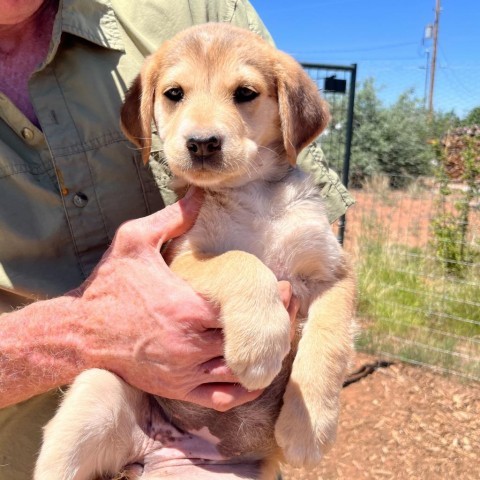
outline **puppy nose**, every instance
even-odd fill
[[[196,137],[192,137],[188,139],[186,145],[188,150],[194,155],[200,157],[207,157],[212,155],[216,152],[221,150],[221,139],[216,136],[212,136],[207,138]]]

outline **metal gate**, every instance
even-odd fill
[[[330,167],[340,175],[344,185],[348,188],[348,183],[353,127],[353,119],[357,65],[353,64],[348,66],[320,64],[302,63],[302,65],[309,75],[316,83],[323,96],[330,105],[331,119],[330,124],[321,136],[320,141]],[[346,223],[345,215],[339,219],[338,228],[338,241],[343,244]]]

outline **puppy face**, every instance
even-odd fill
[[[140,74],[127,94],[121,117],[122,127],[128,138],[142,148],[143,161],[147,161],[151,144],[151,120],[155,121],[171,171],[189,183],[208,188],[239,185],[258,178],[272,180],[288,167],[288,162],[294,164],[298,152],[322,131],[329,119],[326,104],[320,99],[315,85],[295,61],[272,47],[254,33],[225,24],[207,24],[186,30],[167,42],[152,56],[148,58]]]

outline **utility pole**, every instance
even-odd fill
[[[433,27],[433,46],[432,59],[430,73],[431,74],[430,79],[429,102],[428,108],[430,119],[434,118],[433,117],[433,101],[435,81],[436,64],[437,54],[438,36],[439,24],[440,10],[441,12],[440,0],[436,0],[435,17],[435,21]]]

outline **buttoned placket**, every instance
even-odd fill
[[[36,73],[31,83],[30,88],[40,123],[50,152],[63,202],[66,218],[79,262],[86,277],[99,260],[98,253],[91,247],[97,245],[108,245],[109,240],[107,231],[99,204],[96,198],[94,180],[91,173],[86,152],[82,146],[83,142],[78,133],[59,85],[55,78],[54,66],[48,66],[40,72]],[[62,144],[64,139],[68,139],[68,144]]]
[[[60,45],[62,33],[62,24],[69,22],[60,6],[61,13],[55,20],[50,49],[45,61],[32,76],[29,82],[29,90],[41,130],[29,122],[18,132],[25,142],[33,144],[40,136],[44,146],[49,149],[51,165],[46,165],[47,170],[54,172],[63,204],[66,218],[80,267],[85,277],[89,275],[99,259],[99,250],[93,247],[100,245],[108,245],[110,240],[95,190],[95,184],[89,164],[88,156],[69,110],[65,97],[57,80],[55,70],[55,56]],[[115,15],[109,6],[101,14],[109,19],[107,28],[97,37],[90,39],[95,42],[118,49],[122,49],[119,33],[116,26]],[[80,36],[89,37],[90,33],[77,30]],[[46,155],[38,155],[45,160]],[[72,27],[65,25],[67,31]]]

